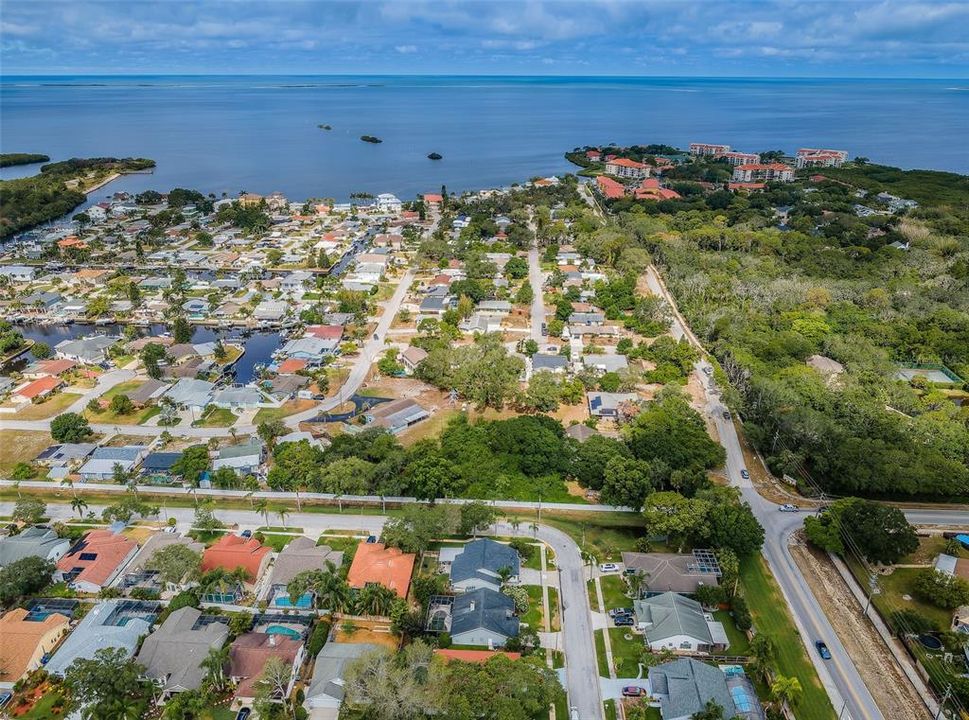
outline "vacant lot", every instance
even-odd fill
[[[13,467],[20,462],[31,462],[43,450],[52,443],[49,433],[38,431],[1,430],[0,435],[0,446],[3,450],[0,454],[0,472],[5,477],[10,477]]]
[[[32,403],[21,408],[13,417],[18,420],[37,420],[50,418],[63,412],[82,396],[72,393],[62,392],[56,394],[45,401],[41,403]]]

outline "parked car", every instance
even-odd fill
[[[622,696],[627,697],[641,697],[646,695],[646,692],[644,688],[637,686],[624,686],[621,691]]]
[[[712,376],[714,370],[710,367],[705,367],[704,366],[703,371],[707,376]]]
[[[750,479],[750,475],[747,469],[740,469],[740,474],[743,479]]]
[[[800,508],[796,505],[788,503],[781,505],[778,509],[782,512],[798,512]]]
[[[0,708],[3,708],[12,698],[12,691],[4,691],[0,693]]]
[[[819,654],[824,660],[830,660],[832,656],[826,644],[822,641],[816,641],[815,644]]]
[[[729,411],[726,410],[722,412],[722,415],[723,419],[728,420],[732,417]]]
[[[634,618],[629,615],[617,615],[614,619],[614,623],[616,627],[627,626],[634,626]]]
[[[252,712],[250,708],[244,707],[239,710],[236,716],[236,720],[247,720],[250,716]]]
[[[602,563],[598,566],[601,573],[609,573],[618,572],[619,568],[617,564],[613,563]]]
[[[163,529],[165,533],[173,534],[177,533],[177,529],[176,526],[167,526]]]
[[[241,536],[241,537],[246,538],[250,538],[252,535],[252,531],[248,529],[242,531]]]
[[[368,544],[373,544],[377,543],[377,537],[373,535],[369,535],[366,540],[367,545]]]

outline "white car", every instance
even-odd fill
[[[787,503],[778,507],[779,511],[784,512],[799,512],[799,507],[793,504]]]
[[[618,572],[619,568],[617,564],[613,563],[603,563],[599,565],[599,569],[601,573],[609,573]]]

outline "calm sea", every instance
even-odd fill
[[[0,82],[0,146],[3,152],[43,152],[58,160],[74,156],[145,156],[159,163],[153,176],[130,176],[110,185],[110,190],[169,189],[178,185],[216,193],[284,191],[290,198],[325,197],[347,198],[351,192],[393,192],[408,200],[421,192],[494,186],[570,170],[562,151],[584,144],[661,142],[681,146],[697,141],[726,143],[745,151],[821,146],[848,149],[851,154],[894,165],[969,172],[969,81],[879,80],[610,78],[157,76],[145,77],[60,77],[5,77]],[[37,172],[35,167],[4,169],[1,178]],[[384,139],[378,146],[358,140],[364,133]],[[437,162],[425,158],[430,151],[445,157]]]

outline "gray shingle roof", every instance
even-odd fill
[[[508,595],[486,588],[479,589],[456,596],[452,608],[451,636],[483,628],[510,638],[517,635],[519,630],[519,618],[514,615],[515,606],[513,601]]]
[[[724,717],[730,718],[736,715],[737,711],[727,687],[725,676],[719,669],[692,659],[680,659],[651,668],[648,675],[653,694],[660,698],[662,716],[664,720],[677,720],[690,717],[704,708],[708,701],[712,700],[724,709]]]
[[[350,663],[371,651],[379,649],[378,645],[363,643],[346,643],[328,642],[316,658],[312,680],[306,694],[307,703],[313,706],[331,706],[338,707],[344,696],[343,676],[346,668]]]
[[[0,568],[27,557],[48,557],[52,551],[62,545],[65,553],[70,546],[70,540],[66,538],[59,538],[56,532],[48,528],[38,527],[29,527],[17,535],[0,538]]]
[[[473,578],[479,578],[493,582],[497,582],[497,573],[501,568],[506,567],[510,568],[514,577],[520,574],[520,561],[518,553],[509,546],[487,538],[483,538],[467,543],[461,553],[456,556],[452,563],[450,574],[452,582],[459,582]]]
[[[683,635],[696,639],[707,644],[712,644],[713,640],[700,604],[696,601],[673,592],[666,592],[654,597],[633,602],[638,622],[646,625],[644,632],[648,643],[660,642],[672,637]]]
[[[206,672],[200,667],[210,649],[221,647],[229,636],[227,624],[215,622],[196,628],[195,624],[202,613],[195,608],[185,607],[173,612],[158,629],[146,638],[135,661],[145,666],[148,676],[162,680],[162,688],[166,690],[193,690],[201,686]]]
[[[271,585],[285,585],[299,573],[309,570],[318,570],[325,569],[328,561],[333,563],[338,569],[341,565],[343,560],[343,553],[334,551],[330,547],[325,545],[317,546],[311,539],[304,537],[297,537],[288,543],[275,560],[269,583]]]
[[[76,659],[92,659],[97,651],[104,648],[119,648],[124,650],[129,657],[134,653],[140,637],[147,634],[157,613],[147,612],[128,616],[122,624],[117,616],[124,609],[118,607],[131,601],[119,600],[109,600],[97,604],[81,621],[45,667],[49,673],[63,675]]]

